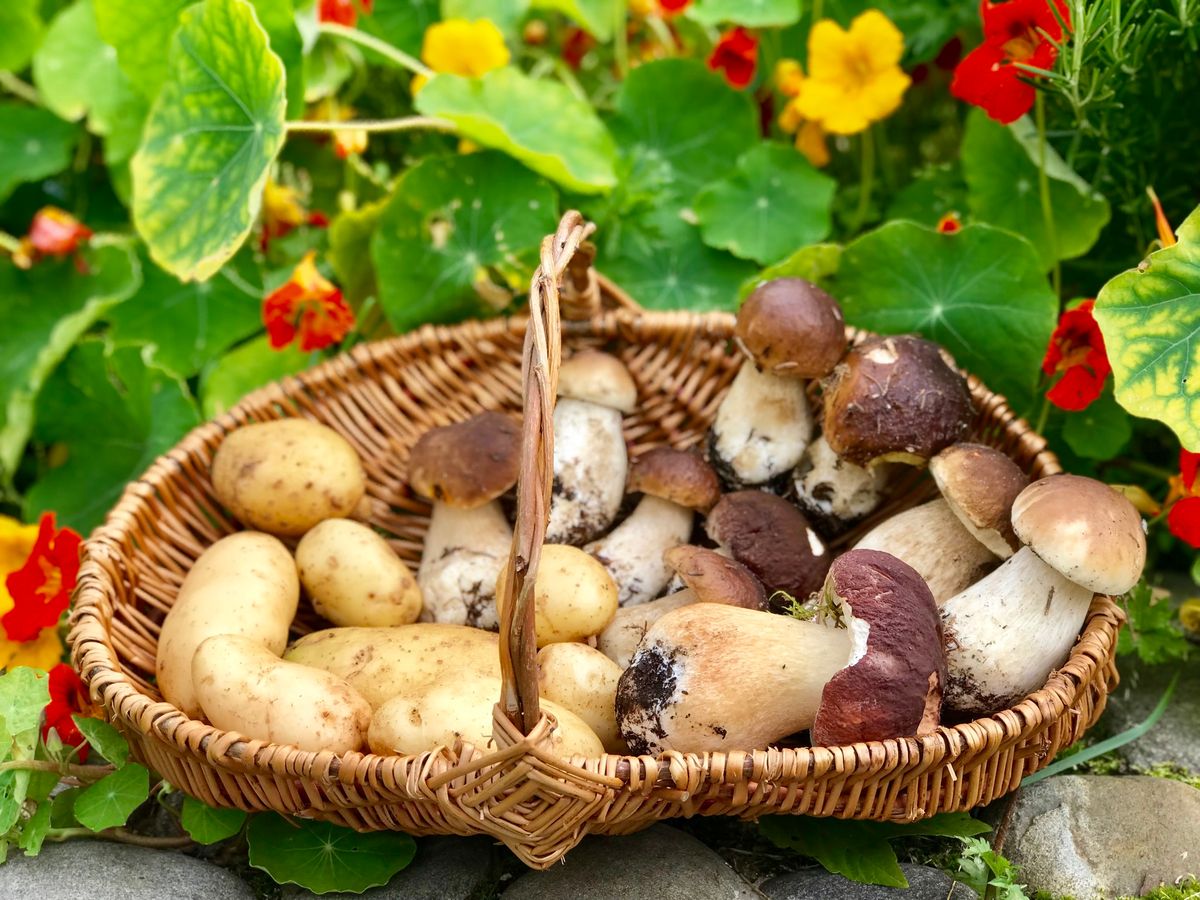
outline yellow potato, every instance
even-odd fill
[[[328,629],[310,634],[296,641],[284,655],[284,659],[330,672],[344,679],[362,694],[375,709],[401,691],[421,690],[438,683],[481,676],[500,677],[497,634],[470,627],[438,623],[417,623],[386,628],[349,627]]]
[[[342,752],[362,749],[373,711],[365,699],[342,679],[325,672],[281,660],[256,641],[236,635],[217,635],[202,642],[192,659],[194,688],[206,717],[217,728],[237,732],[248,737],[294,746],[302,750]]]
[[[540,694],[543,700],[555,703],[577,715],[597,734],[607,752],[623,754],[629,752],[616,724],[615,701],[616,687],[622,671],[616,663],[598,650],[581,643],[555,643],[546,646],[537,655]]]
[[[443,746],[452,746],[457,738],[485,752],[491,740],[493,708],[500,696],[501,684],[498,678],[456,679],[421,690],[409,690],[397,695],[376,710],[368,734],[368,742],[373,753],[410,755],[417,754]],[[556,718],[558,726],[552,736],[550,749],[560,756],[596,757],[604,753],[601,741],[582,719],[552,701],[543,701],[542,708]]]
[[[357,505],[365,493],[365,476],[360,458],[349,442],[331,428],[299,417],[243,426],[225,437],[216,454],[212,468],[213,492],[237,519],[251,527],[279,535],[299,536],[324,519],[347,516]]]
[[[308,593],[315,609],[320,615],[339,626],[395,626],[414,623],[422,610],[421,592],[415,578],[382,536],[367,526],[350,520],[337,518],[323,521],[310,530],[300,541],[295,556],[300,581]]]
[[[601,563],[583,550],[569,545],[549,544],[543,546],[534,589],[536,636],[539,649],[551,643],[577,641],[602,631],[612,620],[618,609],[618,590],[611,576]],[[506,576],[502,570],[498,584]]]
[[[251,638],[277,656],[286,648],[289,628],[298,604],[299,586],[293,557],[277,538],[258,532],[239,532],[217,541],[194,563],[161,627],[157,650],[156,669],[157,685],[164,698],[191,717],[199,717],[201,709],[193,688],[192,658],[198,646],[209,637],[220,634],[235,634]]]

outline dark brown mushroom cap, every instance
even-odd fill
[[[706,520],[706,529],[709,537],[724,547],[762,583],[768,592],[783,591],[801,601],[821,587],[830,563],[830,556],[821,540],[800,511],[780,497],[757,490],[744,490],[723,495]]]
[[[958,443],[946,448],[929,461],[929,470],[951,509],[978,540],[999,556],[1006,558],[1021,547],[1011,523],[1012,504],[1029,483],[1029,478],[1007,455],[993,448],[973,443]]]
[[[560,365],[558,380],[558,396],[590,402],[619,410],[627,414],[635,412],[637,401],[637,388],[631,374],[623,362],[610,354],[590,348],[576,353]]]
[[[862,467],[876,461],[895,461],[922,464],[943,448],[965,438],[974,411],[966,380],[948,362],[938,345],[913,336],[891,336],[867,340],[850,351],[825,382],[823,430],[827,441],[837,454]]]
[[[470,508],[481,506],[505,493],[517,481],[520,457],[521,432],[518,424],[507,415],[497,412],[483,412],[461,422],[428,430],[411,449],[408,468],[409,484],[418,494],[453,507]]]
[[[1126,497],[1106,484],[1082,476],[1058,474],[1035,481],[1017,497],[1013,505],[1012,520],[1017,535],[1042,561],[1075,583],[1096,592],[1118,595],[1128,591],[1140,578],[1146,560],[1146,539],[1140,515]]]
[[[800,378],[821,378],[831,371],[845,352],[846,340],[843,313],[836,300],[816,285],[801,278],[780,278],[760,283],[744,302],[737,315],[735,336],[742,349],[762,368],[776,375]]]
[[[745,566],[712,550],[692,545],[681,545],[664,552],[664,560],[695,595],[697,602],[719,603],[750,609],[767,610],[767,596],[762,584]]]
[[[720,482],[714,469],[696,453],[659,446],[631,460],[627,484],[627,492],[648,494],[688,508],[708,512],[720,498]]]
[[[830,568],[825,584],[826,597],[849,608],[851,630],[868,625],[865,647],[856,646],[857,660],[837,673],[825,687],[811,732],[813,745],[835,745],[933,733],[939,723],[943,691],[947,675],[941,617],[928,586],[914,569],[890,554],[872,550],[851,550],[838,557]]]

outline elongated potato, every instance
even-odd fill
[[[227,436],[218,449],[211,469],[215,495],[238,520],[254,528],[279,535],[299,536],[326,518],[346,517],[356,506],[365,493],[365,476],[360,458],[352,446],[334,430],[307,419],[291,418],[243,426]]]
[[[470,627],[438,623],[418,623],[387,628],[334,628],[312,633],[296,641],[284,655],[284,659],[330,672],[346,680],[376,709],[393,696],[405,691],[421,690],[442,681],[485,676],[500,678],[497,634]]]
[[[158,687],[164,698],[193,718],[202,712],[193,688],[192,658],[198,646],[209,637],[220,634],[234,634],[251,638],[277,656],[287,645],[288,630],[299,601],[299,585],[293,557],[277,538],[258,532],[237,532],[214,543],[196,562],[183,582],[176,600],[162,624],[157,650],[156,671]]]
[[[442,746],[451,746],[457,738],[486,751],[491,740],[493,708],[500,696],[500,678],[459,679],[420,690],[409,690],[395,696],[376,710],[368,734],[368,742],[372,751],[381,754],[416,754]],[[603,754],[602,742],[582,719],[552,701],[542,701],[543,709],[557,718],[558,726],[551,739],[551,750],[562,757],[577,755],[593,757]]]
[[[616,663],[598,650],[581,643],[556,643],[545,646],[537,655],[540,694],[544,701],[551,701],[579,716],[598,735],[607,753],[628,753],[626,745],[617,728],[615,708],[616,687],[622,671]]]
[[[238,732],[248,737],[294,746],[302,750],[344,752],[363,748],[372,712],[369,703],[344,680],[325,672],[282,660],[254,640],[234,635],[218,635],[207,639],[200,645],[192,659],[192,672],[196,695],[208,720],[217,728]]]
[[[557,642],[578,641],[602,631],[612,620],[618,609],[618,590],[613,578],[599,561],[579,548],[562,544],[548,544],[543,546],[534,588],[535,624],[538,648]],[[506,577],[503,570],[498,580],[498,584]]]
[[[421,591],[414,576],[381,535],[366,525],[346,519],[337,518],[323,521],[307,532],[298,545],[295,558],[300,580],[318,613],[338,626],[396,626],[414,623],[422,610]]]

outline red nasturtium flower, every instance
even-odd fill
[[[758,53],[758,38],[740,26],[723,33],[707,61],[710,69],[721,72],[729,84],[736,89],[742,89],[748,86],[754,78]]]
[[[19,268],[28,269],[38,260],[45,257],[63,258],[76,253],[93,234],[91,230],[72,215],[57,207],[47,206],[36,213],[32,221],[28,235],[21,239],[19,248],[13,255],[13,261]]]
[[[89,749],[85,738],[72,718],[76,714],[90,715],[91,706],[82,682],[70,665],[61,662],[49,670],[49,687],[50,701],[44,709],[43,716],[42,736],[44,741],[52,727],[63,743],[78,748],[79,761],[86,761]]]
[[[1088,300],[1063,313],[1052,335],[1042,366],[1043,372],[1048,375],[1062,374],[1061,378],[1047,393],[1048,400],[1059,408],[1070,411],[1082,411],[1099,397],[1111,368],[1106,352],[1103,336],[1093,314],[1094,300]]]
[[[1044,70],[1051,69],[1058,54],[1063,32],[1060,20],[1070,28],[1070,16],[1065,0],[1010,0],[1000,3],[981,0],[984,38],[983,43],[970,52],[957,66],[951,86],[953,95],[984,110],[992,119],[1005,124],[1014,122],[1034,106],[1036,91],[1030,80],[1036,75],[1016,65],[1021,64]],[[1057,7],[1057,16],[1050,3]]]
[[[954,234],[961,230],[962,226],[961,218],[958,213],[954,211],[950,211],[943,215],[937,223],[936,228],[939,233],[946,234]]]
[[[285,236],[300,225],[323,228],[328,225],[328,218],[319,211],[308,212],[301,201],[300,193],[295,188],[280,184],[269,178],[263,190],[262,207],[262,231],[260,239],[260,247],[265,252],[269,247],[270,241]]]
[[[372,11],[373,0],[320,0],[318,12],[319,21],[342,25],[346,27],[355,27],[359,11],[369,15]]]
[[[341,341],[354,325],[354,314],[346,303],[340,290],[320,274],[315,263],[315,251],[309,251],[297,266],[288,282],[266,297],[262,309],[263,322],[266,326],[271,346],[276,349],[281,349],[299,338],[299,348],[305,352],[321,349]]]
[[[692,0],[658,0],[658,7],[665,16],[678,15],[687,9],[691,4]]]
[[[22,642],[33,641],[44,628],[55,626],[68,606],[71,593],[75,587],[79,566],[79,549],[83,538],[70,528],[56,529],[54,512],[42,514],[36,542],[24,565],[7,576],[5,585],[13,600],[13,608],[0,617],[0,623],[8,640]]]
[[[595,39],[583,29],[576,27],[570,27],[562,44],[561,55],[564,61],[572,70],[578,70],[584,57],[595,45]]]
[[[1200,549],[1200,486],[1197,482],[1197,473],[1200,468],[1200,453],[1194,453],[1181,449],[1180,454],[1180,475],[1171,479],[1171,489],[1166,502],[1170,507],[1167,520],[1168,527],[1172,534],[1195,548]]]

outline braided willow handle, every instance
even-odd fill
[[[498,586],[497,602],[500,609],[500,655],[502,682],[500,705],[505,715],[522,734],[528,734],[539,721],[540,712],[536,658],[536,642],[533,589],[548,522],[553,473],[553,414],[561,356],[560,283],[577,252],[595,227],[574,210],[563,215],[556,233],[542,240],[539,268],[533,274],[522,364],[523,411],[521,463],[517,491],[516,519],[509,561]]]

